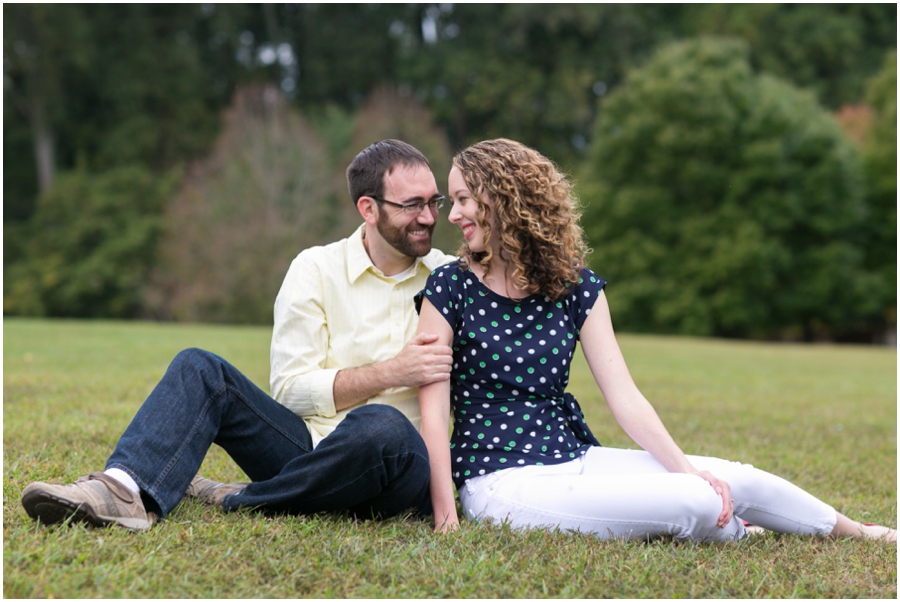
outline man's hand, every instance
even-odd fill
[[[428,384],[449,379],[452,365],[452,351],[449,346],[437,344],[438,335],[424,333],[420,333],[408,342],[397,356],[390,361],[390,372],[398,380],[398,386],[418,387]]]
[[[405,386],[414,388],[435,382],[449,380],[452,361],[452,349],[447,345],[437,344],[438,335],[420,333],[408,342],[397,356],[383,362],[362,367],[342,370],[337,373],[334,383],[334,392],[335,410],[341,411],[355,406],[391,387]]]

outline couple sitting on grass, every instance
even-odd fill
[[[744,538],[750,524],[777,532],[896,540],[895,529],[855,522],[789,482],[748,465],[707,457],[685,456],[633,381],[615,339],[602,279],[585,267],[585,244],[569,182],[550,160],[517,142],[500,139],[478,143],[457,154],[448,177],[449,221],[461,228],[465,241],[457,258],[432,249],[432,232],[444,201],[426,158],[412,146],[394,139],[377,142],[357,155],[347,170],[350,195],[365,223],[347,239],[301,252],[292,263],[275,302],[270,397],[219,356],[195,348],[179,352],[120,439],[104,470],[64,486],[35,482],[24,488],[22,502],[29,516],[46,524],[76,521],[142,530],[169,514],[186,494],[227,511],[248,507],[275,513],[349,512],[360,517],[390,517],[410,510],[433,517],[436,533],[458,528],[455,488],[464,514],[472,520],[506,521],[516,528],[564,529],[592,533],[602,538],[650,538],[667,534],[679,540],[722,541]],[[577,342],[617,422],[644,451],[603,447],[592,435],[574,398],[565,391]],[[196,475],[211,444],[222,446],[252,482],[218,483]]]

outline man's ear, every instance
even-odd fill
[[[366,223],[374,225],[377,221],[378,214],[377,213],[377,209],[375,208],[376,202],[372,197],[366,196],[361,196],[357,202],[357,209]]]

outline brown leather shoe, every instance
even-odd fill
[[[23,490],[22,503],[28,515],[32,518],[48,525],[66,522],[83,522],[100,527],[112,524],[139,531],[150,529],[157,515],[147,512],[139,494],[133,492],[117,480],[102,472],[95,472],[68,485],[54,485],[38,482],[30,484]]]
[[[207,505],[220,506],[225,496],[241,492],[249,483],[221,483],[210,480],[197,475],[192,480],[186,492],[186,496],[197,498]]]

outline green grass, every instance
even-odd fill
[[[188,499],[148,534],[77,526],[43,527],[29,520],[20,504],[21,490],[31,481],[67,482],[103,466],[118,437],[177,351],[195,345],[223,355],[267,390],[269,328],[5,319],[4,327],[4,547],[4,597],[205,597],[574,598],[717,597],[893,598],[897,596],[897,548],[879,543],[768,534],[734,544],[696,545],[671,542],[605,542],[589,536],[533,531],[515,533],[504,527],[465,523],[456,535],[433,536],[429,520],[405,517],[382,522],[359,522],[342,516],[266,517],[254,512],[223,514]],[[790,479],[851,517],[866,521],[896,525],[896,351],[882,348],[783,345],[623,335],[619,338],[635,379],[686,452],[745,461]],[[614,423],[582,361],[574,364],[570,390],[578,397],[597,437],[608,445],[634,447]],[[213,479],[236,480],[243,476],[220,449],[212,449],[201,470]]]

